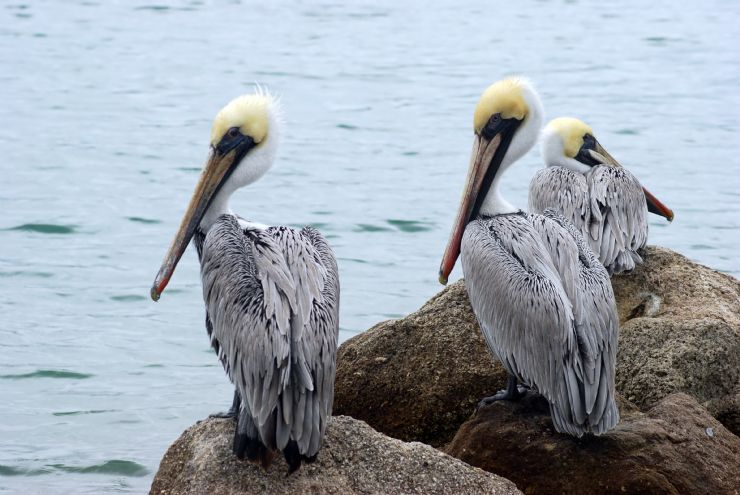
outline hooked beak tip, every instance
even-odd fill
[[[645,188],[643,186],[643,189],[647,203],[648,211],[651,213],[664,217],[670,224],[674,219],[674,213],[671,209],[666,206],[661,202]]]
[[[439,279],[440,284],[445,285],[447,285],[448,281],[448,277],[447,277],[441,273],[440,273],[439,277],[438,281]]]
[[[156,285],[151,288],[150,295],[152,300],[156,302],[158,301],[161,295],[161,294],[158,290],[157,286]]]

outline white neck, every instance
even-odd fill
[[[487,216],[491,216],[515,212],[519,210],[506,200],[502,195],[499,188],[499,184],[502,176],[501,172],[499,171],[492,184],[490,189],[481,205],[480,212],[481,213]]]
[[[269,132],[264,141],[248,152],[212,201],[200,224],[200,230],[207,232],[219,217],[224,214],[234,214],[229,206],[231,195],[237,190],[256,181],[263,176],[272,165],[276,154],[279,137],[279,118],[271,111],[269,117]]]
[[[499,185],[505,171],[516,161],[527,153],[535,144],[543,122],[544,112],[541,101],[533,87],[528,83],[522,87],[523,96],[529,109],[528,114],[515,132],[508,149],[501,163],[491,186],[481,206],[480,213],[490,216],[515,212],[519,210],[505,200],[499,191]]]
[[[220,216],[226,214],[234,215],[229,205],[229,201],[231,193],[225,196],[223,188],[222,189],[211,202],[211,204],[205,214],[200,223],[200,228],[202,232],[207,232]]]
[[[563,139],[561,135],[553,128],[548,126],[542,131],[540,143],[540,154],[546,166],[551,167],[556,167],[558,166],[566,168],[578,173],[586,174],[592,168],[576,160],[565,155]]]

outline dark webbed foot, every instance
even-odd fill
[[[517,401],[526,395],[527,388],[521,385],[517,385],[517,381],[516,377],[509,375],[506,389],[501,390],[492,396],[486,397],[479,402],[478,407],[479,408],[492,404],[494,402],[502,400]]]
[[[230,409],[227,411],[225,411],[213,413],[209,415],[209,418],[226,419],[230,419],[228,418],[235,419],[236,417],[236,413],[234,410]]]
[[[237,390],[235,390],[232,404],[229,410],[225,412],[220,412],[209,415],[210,418],[219,418],[226,419],[231,418],[236,419],[240,408],[240,397]]]

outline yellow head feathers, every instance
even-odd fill
[[[495,83],[487,88],[481,96],[475,110],[474,117],[474,129],[476,133],[480,132],[493,114],[500,113],[503,119],[515,118],[522,121],[529,113],[529,108],[524,98],[522,89],[526,82],[524,79],[516,77],[510,77]]]
[[[583,137],[587,134],[593,135],[592,128],[579,119],[567,117],[555,118],[547,124],[547,129],[559,135],[563,143],[563,148],[565,156],[572,158],[576,156],[583,144]]]
[[[273,99],[269,94],[259,93],[237,97],[227,104],[217,115],[212,126],[211,139],[211,144],[215,146],[230,128],[237,127],[243,135],[251,137],[257,144],[261,143],[267,136],[269,129],[269,117]]]

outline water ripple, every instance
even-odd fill
[[[378,226],[378,225],[359,223],[361,224],[356,224],[355,232],[387,232],[393,230],[384,226]]]
[[[20,374],[14,374],[0,375],[0,379],[8,379],[13,380],[35,378],[51,378],[74,379],[85,379],[93,377],[93,374],[82,373],[63,370],[38,370],[30,373]]]
[[[101,464],[89,466],[70,466],[63,464],[52,464],[48,466],[58,470],[71,473],[92,474],[109,474],[136,477],[141,477],[149,474],[149,470],[142,465],[132,461],[120,460],[108,460]]]
[[[420,221],[414,220],[410,220],[388,219],[387,223],[395,227],[402,232],[411,233],[428,231],[432,230],[433,225],[429,222]]]
[[[30,469],[4,465],[0,465],[0,476],[36,476],[41,475],[48,474],[52,471],[49,469]]]
[[[143,217],[139,217],[133,216],[135,217],[127,217],[128,220],[136,223],[149,224],[157,224],[162,223],[161,220],[144,218]]]
[[[148,299],[147,297],[141,295],[131,294],[125,295],[119,295],[111,296],[110,299],[114,301],[121,302],[129,302],[142,301]]]
[[[103,409],[99,410],[95,410],[73,411],[63,411],[51,413],[55,416],[61,417],[62,416],[73,416],[91,414],[98,414],[110,412],[115,412],[120,411],[115,409]]]
[[[14,231],[19,231],[32,232],[46,234],[72,234],[76,232],[76,225],[70,225],[48,224],[38,223],[28,223],[7,229],[5,230]]]

